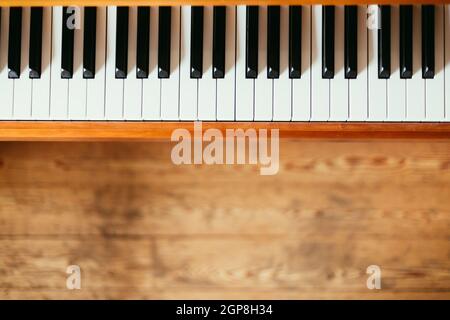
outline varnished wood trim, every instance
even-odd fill
[[[51,6],[64,5],[68,6],[73,5],[88,6],[125,5],[129,6],[140,5],[150,5],[154,6],[165,5],[245,5],[280,5],[303,4],[333,4],[337,5],[352,4],[419,4],[423,3],[434,4],[439,4],[450,3],[450,0],[0,0],[0,6]]]
[[[0,141],[88,141],[111,140],[169,140],[173,131],[180,128],[184,128],[193,133],[193,122],[64,122],[16,122],[9,121],[0,123]],[[216,128],[223,132],[227,129],[279,129],[280,137],[285,138],[390,138],[450,139],[450,123],[355,123],[335,122],[313,123],[309,122],[303,123],[273,122],[202,122],[202,129]]]

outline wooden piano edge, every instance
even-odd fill
[[[170,141],[173,130],[182,128],[187,129],[192,135],[194,130],[194,122],[80,122],[58,121],[6,121],[0,123],[0,141],[150,141]],[[226,129],[241,129],[246,130],[250,128],[258,129],[279,129],[279,137],[284,138],[315,138],[338,139],[450,139],[450,123],[389,123],[345,122],[298,122],[294,123],[284,122],[202,122],[202,131],[212,128],[218,129],[224,133]]]

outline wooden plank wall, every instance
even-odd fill
[[[174,166],[170,160],[171,145],[167,143],[0,143],[0,298],[149,298],[153,299],[240,298],[450,298],[450,141],[353,141],[299,140],[282,142],[280,174],[269,177],[260,176],[256,166]],[[382,290],[373,291],[366,289],[366,268],[374,263],[382,269]],[[66,267],[72,264],[80,265],[82,274],[81,290],[66,290]]]

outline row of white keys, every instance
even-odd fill
[[[399,6],[394,4],[391,8],[391,75],[387,82],[388,87],[387,92],[387,108],[386,121],[404,121],[406,114],[406,80],[400,78],[400,71],[399,58],[400,54],[399,43],[399,37],[400,33],[399,26],[400,21],[399,12]]]
[[[129,7],[128,52],[128,74],[126,79],[124,79],[124,103],[123,107],[124,117],[125,120],[142,120],[142,80],[136,77],[137,72],[136,68],[137,38],[137,7]]]
[[[322,79],[322,6],[318,5],[312,6],[311,25],[311,58],[312,56],[311,68],[311,121],[327,121],[330,117],[330,79]]]
[[[236,33],[236,6],[228,6],[226,9],[226,28],[225,57],[225,75],[223,79],[216,79],[216,112],[217,120],[221,121],[231,121],[235,119],[235,63]]]
[[[236,72],[235,101],[235,120],[240,121],[250,121],[254,120],[254,94],[255,80],[246,78],[246,35],[246,6],[237,6],[236,19],[236,66],[235,64]]]
[[[86,118],[86,105],[87,81],[83,77],[83,28],[76,28],[74,31],[74,41],[73,64],[73,74],[72,79],[69,80],[68,99],[68,116],[70,120],[81,120]],[[80,27],[84,25],[84,8],[80,8],[79,13],[79,25]]]
[[[14,87],[14,81],[8,78],[8,50],[0,50],[0,98],[2,102],[0,110],[0,120],[9,120],[13,119],[13,109]],[[9,18],[10,14],[8,6],[6,7],[1,9],[1,29],[4,35],[9,34]],[[8,36],[2,36],[0,39],[0,48],[8,48]]]
[[[191,6],[183,6],[181,9],[181,23],[180,46],[180,120],[197,120],[198,79],[191,79],[190,74],[190,60],[191,28]]]
[[[280,11],[280,78],[273,80],[273,121],[290,121],[292,118],[292,81],[289,77],[288,55],[289,41],[289,6],[281,6]]]
[[[32,80],[28,77],[29,65],[29,54],[28,56],[29,48],[30,20],[30,8],[25,6],[22,10],[22,18],[21,57],[21,63],[20,78],[13,80],[14,84],[13,110],[14,114],[13,118],[21,120],[26,119],[30,119],[32,115],[31,105],[32,95]]]
[[[180,6],[175,6],[171,8],[171,41],[170,64],[170,78],[161,79],[161,116],[162,120],[179,120],[179,88],[180,72],[179,63],[180,23]]]
[[[107,28],[107,37],[106,60],[106,75],[105,116],[107,120],[119,120],[123,119],[124,112],[123,108],[124,102],[124,79],[115,79],[115,65],[116,33],[117,7],[108,7]]]
[[[75,30],[74,76],[71,80],[61,79],[60,71],[62,7],[48,8],[44,8],[43,31],[43,66],[41,79],[28,79],[28,66],[29,8],[24,8],[22,35],[22,73],[20,79],[10,80],[7,76],[7,50],[0,50],[0,96],[3,102],[0,112],[0,119],[47,119],[50,113],[50,119],[94,119],[105,119],[104,87],[106,71],[106,119],[151,120],[216,120],[256,120],[297,121],[320,120],[343,121],[347,120],[364,121],[368,115],[368,121],[444,121],[450,117],[450,62],[445,65],[450,55],[450,32],[444,32],[450,25],[450,6],[436,6],[436,74],[434,79],[424,80],[421,76],[421,6],[414,6],[413,77],[407,80],[400,79],[398,61],[399,14],[397,6],[391,6],[392,26],[391,54],[392,72],[390,80],[378,79],[377,42],[377,29],[365,31],[365,7],[359,7],[358,54],[358,78],[349,80],[344,79],[344,69],[340,64],[343,59],[343,7],[336,7],[335,59],[337,71],[333,80],[321,79],[321,7],[314,6],[311,13],[309,6],[302,6],[302,79],[289,79],[287,64],[288,7],[281,7],[280,58],[280,79],[266,79],[266,36],[267,16],[266,7],[260,7],[260,72],[257,80],[245,79],[245,6],[239,6],[235,16],[235,7],[227,7],[227,36],[226,75],[224,79],[213,79],[211,70],[212,30],[212,7],[205,7],[204,62],[204,73],[195,90],[189,91],[195,95],[195,103],[190,117],[183,117],[186,100],[178,96],[186,85],[183,74],[189,76],[190,50],[184,50],[183,44],[190,46],[190,37],[185,37],[184,32],[191,32],[185,18],[190,16],[190,6],[185,17],[181,19],[183,36],[187,41],[181,40],[181,71],[178,70],[178,50],[180,23],[179,8],[172,8],[172,49],[171,78],[160,80],[157,76],[157,42],[158,12],[152,8],[151,13],[150,78],[142,80],[135,77],[136,40],[134,36],[136,27],[136,8],[130,8],[129,50],[129,77],[125,80],[115,80],[115,8],[98,8],[97,33],[97,69],[96,78],[87,80],[82,78],[82,30]],[[8,30],[9,9],[2,8],[2,30]],[[106,35],[108,39],[108,58],[105,65]],[[7,48],[7,37],[2,37],[0,45]],[[106,10],[109,11],[107,36],[106,31]],[[237,57],[233,56],[235,40],[237,45]],[[187,62],[187,73],[183,68],[183,61]],[[367,67],[367,47],[370,62]],[[313,47],[311,53],[309,46],[311,40]],[[313,38],[310,40],[310,24]],[[310,71],[310,55],[313,59]],[[49,32],[53,21],[53,32]],[[233,30],[236,22],[238,31]],[[176,78],[180,72],[182,79]],[[50,52],[52,60],[50,69]]]
[[[86,106],[87,114],[87,119],[92,120],[100,120],[105,118],[105,87],[106,65],[105,59],[106,47],[107,10],[107,7],[98,7],[97,12],[96,46],[96,71],[95,78],[87,80]]]
[[[425,98],[426,108],[426,115],[425,119],[428,121],[443,121],[445,118],[445,101],[444,97],[445,93],[445,87],[444,83],[445,79],[444,74],[444,10],[443,5],[436,5],[435,8],[435,75],[433,79],[425,79],[426,94]]]
[[[49,31],[50,27],[47,22],[46,11],[50,8],[44,8],[44,16],[43,49],[47,46],[52,47],[51,59],[51,69],[45,70],[47,55],[46,50],[43,51],[43,72],[41,78],[33,80],[33,115],[38,105],[43,107],[38,110],[36,118],[45,118],[45,114],[50,113],[50,119],[55,120],[82,120],[86,119],[93,120],[100,120],[104,118],[105,63],[106,15],[106,7],[101,7],[97,9],[97,22],[96,61],[97,71],[95,79],[83,79],[83,25],[84,11],[81,7],[78,24],[81,27],[74,30],[74,71],[72,79],[61,79],[61,43],[62,7],[55,7],[53,10],[53,15],[52,19],[53,31]],[[46,99],[50,99],[50,112],[45,108]],[[46,84],[51,78],[51,90],[47,90]],[[51,44],[46,39],[52,34]],[[34,102],[38,99],[45,102],[38,104]],[[41,82],[42,78],[46,81]]]
[[[344,121],[348,120],[349,114],[348,102],[349,84],[349,80],[345,79],[344,60],[344,6],[336,6],[335,10],[335,72],[334,79],[330,79],[330,102],[329,121]]]
[[[43,12],[42,46],[42,67],[40,79],[32,79],[32,119],[48,119],[50,114],[51,78],[51,51],[52,45],[51,41],[52,27],[52,7],[44,7]]]
[[[348,80],[349,91],[348,102],[349,116],[348,121],[365,121],[368,115],[367,96],[367,79],[368,75],[367,60],[367,51],[368,47],[367,36],[368,31],[367,24],[367,6],[358,6],[358,13],[357,58],[357,78]]]
[[[450,121],[450,5],[446,5],[445,8],[445,19],[444,17],[445,23],[444,29],[445,35],[445,73],[445,111],[446,121]]]
[[[53,120],[66,120],[68,117],[68,105],[69,83],[69,79],[61,79],[61,63],[62,41],[62,31],[63,7],[58,6],[53,8],[52,31],[52,44],[51,67],[51,91],[50,114],[50,118]]]
[[[311,117],[311,56],[311,28],[312,6],[302,6],[302,24],[301,47],[301,79],[292,79],[292,121],[309,121]]]
[[[8,50],[0,50],[0,99],[1,103],[0,112],[0,119],[4,120],[7,119],[12,119],[13,115],[13,102],[14,82],[8,79]],[[3,34],[0,38],[0,48],[8,48],[8,37],[4,35],[9,34],[9,8],[2,8],[1,13],[1,29]]]
[[[202,78],[198,80],[198,95],[197,116],[198,120],[207,121],[212,121],[217,119],[216,110],[216,79],[213,78],[212,63],[212,47],[213,33],[212,35],[213,27],[213,7],[209,6],[204,7],[203,49],[203,73]],[[229,30],[225,31],[229,33]]]
[[[149,47],[149,77],[143,80],[142,106],[143,110],[143,120],[161,120],[161,102],[160,98],[161,90],[161,81],[158,77],[158,11],[153,7],[150,11],[150,30],[149,37],[150,35]]]
[[[212,71],[212,44],[213,14],[213,7],[204,7],[203,50],[203,76],[199,79],[191,79],[190,74],[190,56],[191,26],[191,7],[187,6],[181,8],[180,69],[180,120],[193,120],[212,121],[217,119],[216,111],[217,81],[213,78]],[[234,95],[234,78],[233,81],[233,92],[227,90],[226,94]],[[233,61],[234,53],[225,58]],[[229,85],[231,79],[229,74],[227,77]],[[233,29],[225,31],[230,34]],[[229,90],[229,86],[224,88]],[[234,100],[231,105],[234,106]],[[229,104],[231,100],[227,100]],[[235,25],[233,20],[232,25]]]
[[[378,79],[378,25],[373,25],[368,29],[368,108],[368,121],[383,121],[386,119],[387,111],[387,79]],[[379,11],[377,5],[370,5],[368,9],[368,13],[374,20],[375,24],[381,19],[378,15]]]
[[[425,118],[425,81],[422,77],[422,71],[421,66],[422,62],[421,35],[421,5],[414,5],[413,10],[413,62],[412,60],[413,73],[412,78],[406,80],[406,121],[423,121]]]
[[[273,80],[267,78],[267,6],[259,6],[259,26],[258,30],[259,34],[258,39],[258,75],[254,82],[254,120],[259,121],[268,121],[272,120],[272,92]]]

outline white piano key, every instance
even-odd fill
[[[348,86],[349,80],[345,79],[344,60],[344,6],[336,6],[335,10],[335,78],[330,80],[330,121],[347,121],[349,116],[348,91]]]
[[[311,116],[311,15],[311,6],[306,6],[302,6],[302,40],[301,48],[302,52],[301,59],[301,70],[302,74],[300,79],[292,79],[292,121],[309,121]]]
[[[50,65],[51,51],[52,43],[51,45],[52,23],[52,7],[44,7],[43,12],[42,46],[42,60],[41,75],[40,79],[33,79],[32,100],[32,118],[41,120],[48,119],[50,114],[50,81],[51,71]]]
[[[86,100],[87,118],[91,120],[100,120],[105,118],[105,83],[106,63],[105,59],[106,49],[106,39],[107,17],[107,7],[97,7],[97,17],[96,40],[96,70],[95,79],[87,79],[87,96]]]
[[[216,81],[212,75],[212,43],[213,37],[212,33],[213,29],[213,7],[209,6],[204,8],[204,19],[203,52],[203,74],[202,78],[198,80],[198,119],[205,121],[212,121],[217,119],[216,114]]]
[[[143,107],[143,119],[148,120],[160,120],[161,118],[160,89],[161,81],[158,77],[158,8],[152,7],[150,10],[150,25],[149,58],[149,76],[147,79],[143,79],[143,99],[142,103]]]
[[[399,5],[392,5],[391,8],[391,77],[387,80],[388,86],[387,91],[388,95],[387,108],[387,121],[403,121],[406,116],[406,80],[400,78],[399,51]]]
[[[377,41],[378,37],[377,35],[378,31],[377,26],[372,26],[368,30],[368,105],[368,121],[383,121],[386,119],[387,109],[387,79],[378,79],[378,46]],[[370,5],[368,11],[369,15],[372,15],[373,19],[377,20],[378,19],[377,15],[378,9],[376,5]]]
[[[445,46],[445,72],[444,70],[445,76],[445,109],[446,121],[450,121],[450,5],[446,5],[445,8]]]
[[[274,80],[273,95],[273,120],[280,121],[290,121],[292,118],[292,95],[291,90],[292,86],[292,82],[289,76],[288,57],[289,59],[289,6],[281,6],[280,11],[280,78]]]
[[[367,50],[368,46],[367,37],[367,6],[358,6],[358,34],[357,43],[358,51],[357,56],[358,62],[357,79],[349,79],[349,121],[362,121],[366,120],[368,114],[367,95],[368,86],[367,85],[368,68],[367,63]]]
[[[312,58],[311,75],[311,117],[311,121],[325,121],[329,120],[330,114],[330,80],[322,78],[322,5],[312,5],[311,26],[311,54]]]
[[[191,31],[191,6],[181,6],[181,23],[180,46],[180,120],[197,120],[197,105],[198,83],[198,79],[191,79],[190,74],[190,65]]]
[[[179,76],[180,71],[179,64],[179,58],[180,50],[179,52],[180,32],[180,6],[173,6],[171,9],[171,48],[170,65],[171,71],[169,79],[161,79],[161,116],[163,120],[179,120]]]
[[[226,6],[226,29],[225,52],[225,75],[223,79],[216,79],[217,87],[216,102],[217,116],[217,120],[235,120],[235,63],[236,54],[235,50],[236,46],[236,31],[235,27],[236,25],[236,6]]]
[[[258,58],[258,75],[254,85],[255,86],[254,109],[254,120],[259,121],[271,121],[273,117],[272,93],[273,89],[273,80],[267,78],[267,6],[259,6],[259,17]]]
[[[129,7],[129,27],[128,50],[128,75],[124,82],[124,119],[129,120],[142,120],[142,80],[137,78],[136,72],[137,34],[137,7]]]
[[[51,120],[63,120],[68,118],[68,99],[69,79],[61,79],[61,63],[62,41],[62,17],[63,9],[61,6],[53,7],[52,34],[52,46],[51,69],[51,92],[50,115]]]
[[[107,120],[119,120],[123,119],[124,112],[123,108],[124,96],[124,79],[115,79],[115,58],[116,36],[116,25],[117,7],[112,6],[107,8],[107,34],[106,57],[106,88],[105,99],[106,97],[105,106],[105,116]]]
[[[246,55],[246,6],[237,6],[236,33],[237,38],[236,41],[236,87],[235,109],[236,121],[252,121],[254,118],[254,79],[247,79],[245,67],[246,67],[245,59]],[[260,14],[258,18],[262,18]]]
[[[414,5],[413,10],[413,73],[412,78],[406,80],[406,92],[407,90],[406,98],[407,102],[406,119],[408,121],[424,121],[425,117],[425,81],[422,77],[421,60],[422,60],[421,43],[421,5]]]
[[[1,9],[1,29],[2,35],[0,38],[0,99],[1,103],[0,112],[0,119],[12,119],[13,115],[13,103],[14,85],[14,81],[8,78],[8,68],[7,64],[8,58],[8,43],[9,23],[9,8],[5,7]]]
[[[444,9],[442,5],[435,5],[435,74],[434,79],[425,79],[426,97],[426,121],[443,121],[445,118],[445,103],[444,94],[445,94],[444,75]]]
[[[13,100],[14,110],[14,119],[26,120],[31,118],[32,114],[31,105],[32,97],[32,81],[29,77],[28,73],[29,69],[28,60],[29,62],[29,46],[30,24],[30,8],[25,6],[22,10],[22,26],[21,49],[21,62],[20,79],[14,79],[14,96]]]
[[[73,75],[72,79],[69,79],[69,86],[68,107],[69,119],[74,120],[82,120],[86,118],[86,104],[87,84],[87,80],[83,78],[83,29],[79,28],[74,30],[74,45],[73,68]],[[79,26],[84,26],[84,8],[80,8]]]

